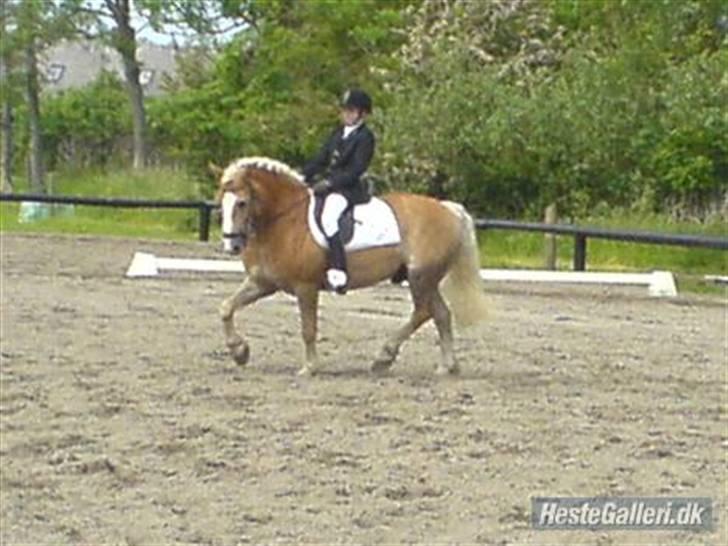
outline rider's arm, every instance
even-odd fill
[[[334,131],[321,148],[317,155],[305,165],[302,171],[305,179],[306,183],[311,184],[314,180],[315,176],[320,174],[328,167],[333,150],[335,141],[336,131]]]
[[[375,144],[374,134],[368,130],[359,135],[360,140],[357,142],[353,157],[347,168],[339,171],[332,175],[330,179],[331,186],[334,190],[348,187],[352,185],[365,173],[374,154]]]

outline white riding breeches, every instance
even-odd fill
[[[341,215],[348,206],[348,201],[344,196],[338,193],[331,193],[326,198],[323,208],[321,219],[322,227],[325,235],[328,239],[333,236],[338,232],[339,228],[338,222]]]

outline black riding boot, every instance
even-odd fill
[[[328,259],[329,261],[329,269],[333,269],[342,271],[348,276],[346,265],[346,256],[343,243],[340,236],[340,231],[327,239],[329,247]],[[332,286],[338,294],[345,294],[347,289],[347,283],[342,286]]]

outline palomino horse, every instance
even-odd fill
[[[314,241],[307,224],[307,209],[311,195],[300,174],[281,162],[265,158],[245,158],[234,161],[226,169],[213,168],[220,176],[218,198],[222,204],[223,237],[226,250],[241,256],[247,273],[245,281],[234,294],[223,302],[220,309],[226,343],[234,360],[242,366],[249,360],[249,346],[235,329],[234,316],[237,310],[278,291],[283,291],[296,297],[301,318],[305,355],[299,375],[313,374],[317,369],[316,341],[318,297],[322,288],[326,263],[325,251]],[[472,219],[461,205],[414,194],[390,193],[381,197],[393,210],[401,235],[401,244],[362,250],[347,254],[350,289],[369,286],[406,271],[414,307],[409,320],[388,339],[373,362],[372,371],[386,371],[393,363],[403,342],[431,317],[435,323],[441,344],[441,359],[435,371],[439,375],[458,373],[454,352],[451,314],[446,299],[452,306],[457,324],[468,325],[476,322],[485,316],[485,303],[479,273],[478,249]],[[442,280],[445,298],[441,295],[440,286]]]

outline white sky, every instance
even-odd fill
[[[134,0],[131,0],[132,12],[132,24],[136,31],[139,37],[154,43],[162,45],[170,45],[175,39],[179,45],[186,43],[195,34],[188,29],[181,27],[168,26],[168,32],[163,33],[159,33],[153,30],[149,24],[136,12]],[[228,40],[238,32],[241,28],[237,28],[216,37],[217,41],[224,41]],[[88,0],[92,6],[105,9],[103,0]],[[222,21],[223,25],[230,26],[233,22],[228,19]],[[207,0],[186,0],[192,2],[204,2]],[[164,2],[164,0],[159,1]]]

